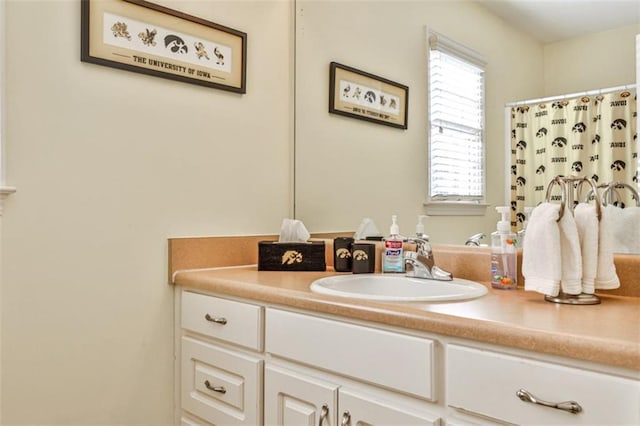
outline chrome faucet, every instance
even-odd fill
[[[479,240],[485,237],[485,233],[477,233],[468,238],[466,242],[465,243],[466,246],[475,246],[479,248],[480,244]]]
[[[405,264],[406,276],[410,277],[446,281],[454,280],[452,274],[442,269],[435,265],[432,249],[427,236],[407,238],[407,242],[416,244],[416,251],[406,251],[404,260]]]

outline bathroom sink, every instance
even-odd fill
[[[311,291],[322,294],[359,299],[398,302],[411,302],[415,301],[430,302],[441,302],[466,300],[476,298],[484,295],[488,292],[487,287],[479,283],[455,277],[452,281],[442,281],[412,278],[402,275],[372,274],[354,274],[352,275],[341,275],[322,278],[313,282],[310,287]]]

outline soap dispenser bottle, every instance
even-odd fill
[[[429,240],[429,236],[425,234],[425,229],[424,225],[422,221],[428,217],[429,216],[423,215],[419,215],[418,218],[418,222],[416,225],[416,237],[427,241]]]
[[[517,253],[516,249],[517,239],[516,234],[511,231],[511,225],[508,218],[510,210],[508,206],[496,207],[497,212],[501,215],[501,219],[497,224],[497,230],[491,234],[492,251],[491,254],[491,284],[493,288],[500,289],[515,289],[517,286]]]
[[[390,227],[390,235],[384,239],[384,246],[382,260],[382,273],[400,273],[404,272],[403,240],[399,233],[399,227],[397,223],[397,215],[392,215],[392,223]]]

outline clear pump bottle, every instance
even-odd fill
[[[491,256],[491,284],[493,288],[502,289],[515,289],[517,286],[517,235],[511,231],[511,225],[508,219],[510,212],[509,206],[496,207],[497,212],[502,216],[500,221],[497,224],[497,230],[491,234],[492,251]]]
[[[384,239],[384,246],[382,260],[382,273],[400,273],[404,272],[404,267],[403,246],[404,240],[399,233],[399,227],[397,223],[397,215],[392,215],[392,223],[390,227],[390,236]]]
[[[425,215],[419,215],[418,217],[418,221],[416,225],[416,237],[419,238],[429,241],[429,236],[425,233],[425,229],[424,225],[422,221],[427,218],[429,217]]]

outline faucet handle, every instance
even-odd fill
[[[405,251],[404,254],[405,260],[416,260],[418,256],[418,253],[415,251]]]
[[[466,246],[476,246],[476,247],[480,246],[480,244],[479,240],[485,237],[485,233],[478,233],[469,237],[465,243]]]
[[[430,241],[429,243],[428,236],[426,239],[418,237],[412,237],[408,241],[416,245],[416,250],[417,254],[430,258],[432,257],[431,248]]]

